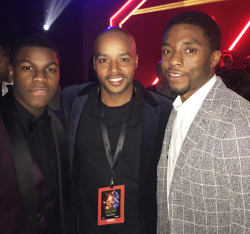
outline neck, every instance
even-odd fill
[[[44,109],[33,111],[32,110],[32,114],[37,118],[39,118],[42,114],[44,112],[45,108],[42,108]]]
[[[124,93],[120,93],[114,94],[108,93],[103,89],[105,88],[101,88],[101,100],[106,106],[113,107],[121,106],[129,102],[131,99],[133,92],[133,86],[132,86]]]

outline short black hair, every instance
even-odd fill
[[[40,34],[30,34],[22,37],[15,41],[10,51],[10,59],[9,63],[12,65],[15,65],[15,61],[21,48],[24,47],[43,47],[51,49],[56,53],[59,62],[59,53],[58,49],[56,45],[52,40],[45,36]]]
[[[169,21],[164,30],[163,36],[163,38],[165,34],[172,26],[180,24],[189,24],[197,26],[201,28],[204,32],[205,35],[209,40],[211,51],[220,50],[221,42],[221,32],[219,27],[213,18],[206,14],[202,12],[198,11],[186,11],[188,12],[181,13],[175,16]]]

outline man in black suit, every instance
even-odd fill
[[[76,202],[79,214],[79,229],[81,233],[94,234],[98,233],[137,234],[156,234],[156,170],[159,157],[161,151],[164,132],[172,106],[171,101],[163,96],[145,90],[141,84],[133,80],[138,61],[134,37],[124,29],[113,27],[104,30],[98,35],[95,41],[95,54],[93,59],[99,82],[89,83],[67,87],[62,93],[62,99],[63,109],[67,122],[71,167],[74,184],[74,190],[77,196]]]
[[[4,96],[0,108],[4,125],[0,123],[1,133],[4,137],[0,139],[0,148],[1,152],[0,167],[0,233],[8,234],[13,233],[21,233],[25,234],[34,233],[45,234],[68,233],[74,233],[73,226],[74,220],[71,194],[71,187],[68,163],[65,133],[60,116],[60,112],[49,109],[47,105],[56,92],[58,87],[59,79],[59,66],[58,51],[56,46],[52,41],[45,37],[40,35],[28,35],[17,41],[11,49],[10,58],[9,74],[13,79],[14,82],[13,89]]]

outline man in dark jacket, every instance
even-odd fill
[[[130,33],[120,28],[112,27],[104,30],[96,37],[95,44],[94,66],[100,83],[90,83],[72,86],[65,89],[62,94],[63,111],[66,116],[71,165],[71,171],[74,183],[75,201],[79,210],[79,233],[113,233],[134,234],[145,233],[152,234],[156,233],[156,169],[161,150],[165,127],[172,107],[170,100],[155,93],[145,90],[139,82],[133,81],[134,73],[137,67],[138,59],[134,38]]]
[[[21,234],[38,233],[44,234],[67,233],[74,233],[73,220],[72,195],[67,155],[66,138],[59,112],[55,112],[47,107],[47,105],[56,92],[58,87],[59,79],[59,70],[58,51],[54,43],[47,38],[39,35],[28,35],[16,42],[11,51],[10,59],[9,74],[13,79],[14,83],[13,89],[4,96],[1,103],[0,109],[3,121],[0,122],[1,135],[0,142],[0,215],[0,233],[8,234],[17,233]]]

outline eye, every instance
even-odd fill
[[[195,53],[197,50],[198,49],[190,48],[186,51],[189,53]]]
[[[56,72],[58,70],[54,68],[48,68],[47,70],[50,72]]]
[[[171,50],[167,49],[163,49],[162,51],[162,55],[169,54],[171,53]]]
[[[100,60],[99,58],[99,63],[106,63],[108,60],[105,58],[101,58]]]
[[[128,62],[130,60],[127,58],[121,58],[121,62]]]
[[[23,66],[23,70],[27,70],[28,71],[32,70],[32,67],[30,66]]]

